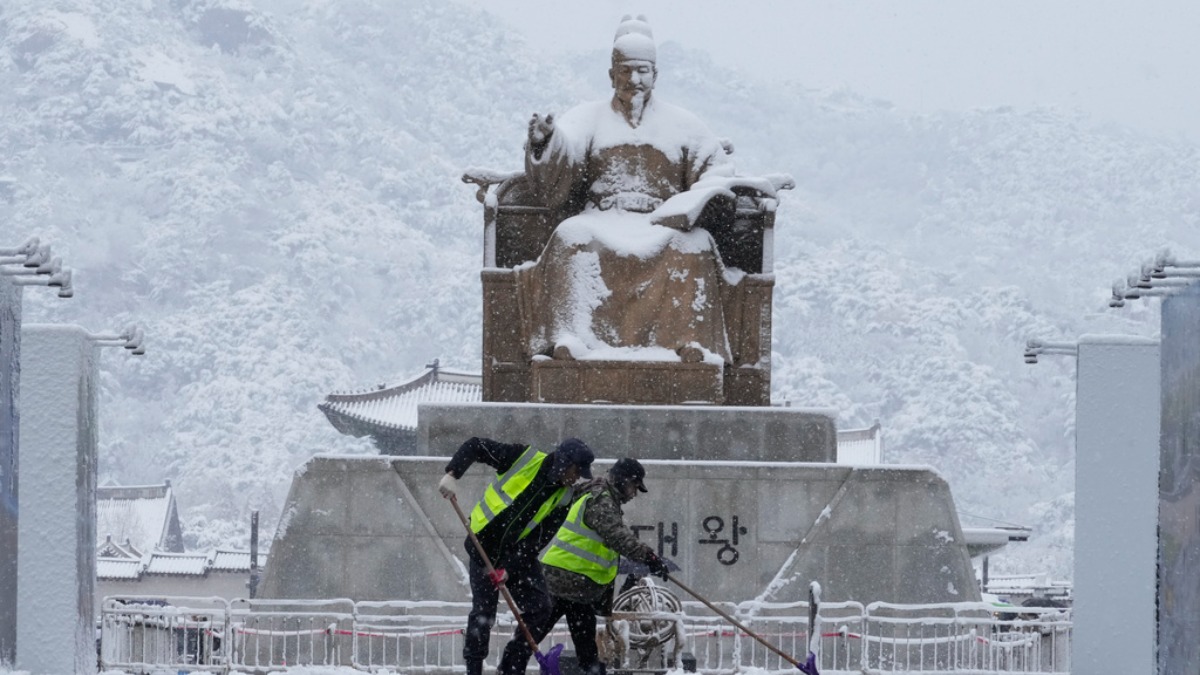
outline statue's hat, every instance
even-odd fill
[[[645,16],[641,14],[635,18],[627,14],[622,19],[617,28],[614,39],[612,60],[615,62],[633,60],[647,61],[652,63],[656,62],[656,49],[651,29]]]

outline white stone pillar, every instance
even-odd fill
[[[1125,336],[1084,336],[1079,339],[1077,364],[1075,532],[1072,673],[1154,673],[1156,653],[1156,589],[1160,408],[1160,347],[1156,340]]]
[[[33,675],[96,672],[94,593],[96,567],[95,563],[97,428],[97,348],[86,331],[76,326],[26,324],[22,331],[22,363],[20,396],[22,493],[19,532],[17,614],[17,670],[29,671]]]

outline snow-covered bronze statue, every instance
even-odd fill
[[[491,400],[675,403],[688,401],[761,405],[769,404],[770,236],[777,189],[791,187],[790,178],[758,179],[735,176],[729,143],[714,135],[697,117],[652,95],[658,74],[655,42],[645,18],[624,18],[617,29],[609,74],[614,89],[611,99],[582,104],[559,116],[535,114],[529,122],[524,175],[500,175],[469,172],[463,179],[479,184],[488,213],[488,266],[505,268],[503,276],[485,270],[485,397]]]

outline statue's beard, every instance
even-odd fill
[[[630,99],[629,106],[629,115],[631,123],[636,126],[640,123],[650,92],[646,90],[638,90],[633,93]]]

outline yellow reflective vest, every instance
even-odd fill
[[[607,546],[597,532],[586,525],[583,516],[587,503],[593,495],[588,493],[573,505],[565,521],[541,558],[543,564],[582,574],[598,584],[606,585],[614,581],[618,573],[618,553]]]
[[[483,498],[472,509],[470,517],[470,527],[473,532],[478,533],[501,512],[513,503],[520,494],[530,485],[548,454],[533,449],[530,445],[505,473],[501,474],[486,487]],[[541,506],[518,538],[523,540],[555,508],[568,502],[572,495],[571,487],[560,487]]]

